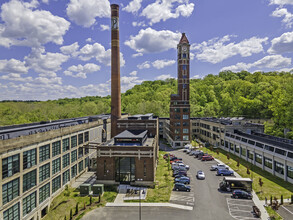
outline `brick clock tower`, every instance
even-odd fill
[[[185,33],[182,33],[182,36],[178,45],[177,46],[177,50],[178,80],[178,90],[177,94],[171,94],[170,115],[170,133],[171,143],[172,147],[176,148],[178,147],[182,147],[186,144],[190,143],[190,107],[189,98],[190,90],[189,92],[190,64],[190,45]]]

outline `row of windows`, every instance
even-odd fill
[[[2,179],[12,176],[20,171],[20,154],[18,154],[2,159]],[[36,148],[31,150],[25,151],[23,154],[23,168],[24,170],[30,168],[35,165],[37,164],[36,156],[37,152]],[[39,152],[39,159],[40,163],[49,159],[50,157],[50,144],[40,147]],[[52,143],[52,155],[53,157],[58,155],[61,154],[61,148],[60,141],[59,141]],[[89,149],[85,149],[84,152],[82,147],[78,149],[78,158],[81,158],[84,154],[88,154],[89,153]],[[76,150],[71,153],[72,161],[72,162],[76,161],[77,157],[77,150]],[[66,166],[62,166],[65,167],[70,164],[68,163],[67,165],[67,161],[65,161]]]
[[[7,183],[2,186],[2,195],[3,205],[7,203],[15,198],[19,196],[19,177]],[[36,199],[37,199],[36,191],[35,191],[23,199],[23,217],[29,213],[36,207],[37,203]],[[17,203],[3,213],[4,220],[12,220],[20,219],[19,210],[19,203]],[[48,183],[39,189],[39,203],[41,203],[47,199],[50,195],[50,183]],[[61,174],[52,180],[52,193],[54,193],[61,188]],[[28,185],[29,181],[30,179],[32,183],[36,181],[36,169],[24,177],[24,184]],[[69,169],[62,173],[62,181],[63,185],[70,181],[70,171]],[[79,162],[78,167],[81,173],[84,168],[84,162],[86,168],[89,164],[89,159],[88,157],[83,161]],[[77,164],[71,168],[71,178],[75,177],[77,173]],[[29,185],[25,188],[31,188]]]

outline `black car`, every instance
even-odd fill
[[[185,191],[190,192],[191,188],[190,186],[186,186],[185,184],[181,183],[175,183],[174,188],[174,190],[179,191]]]
[[[243,190],[234,190],[232,194],[232,197],[237,199],[237,198],[252,199],[252,194],[247,192]]]
[[[182,174],[178,174],[173,177],[177,178],[186,177],[186,176]]]

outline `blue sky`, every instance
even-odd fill
[[[191,65],[190,74],[192,78],[201,78],[208,74],[217,74],[221,71],[226,70],[238,71],[245,70],[252,72],[259,71],[292,71],[293,41],[293,0],[128,0],[115,1],[99,0],[2,0],[0,12],[0,100],[42,100],[90,96],[104,96],[110,94],[110,57],[111,53],[110,38],[110,3],[120,4],[120,41],[121,63],[121,88],[123,92],[146,80],[164,79],[177,76],[176,47],[182,32],[185,32],[191,45]]]

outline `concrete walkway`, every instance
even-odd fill
[[[73,188],[77,188],[82,184],[86,184],[84,183],[90,184],[94,184],[96,179],[96,177],[95,172],[86,172],[84,173],[75,180],[75,181],[72,185]]]
[[[146,203],[142,202],[144,203],[108,203],[107,202],[106,207],[137,207],[141,205],[141,207],[168,207],[181,209],[186,210],[193,210],[193,207],[169,203]]]
[[[269,219],[269,216],[265,208],[264,209],[265,201],[261,200],[260,201],[257,195],[254,191],[252,191],[253,199],[254,204],[260,209],[261,213],[261,218],[262,220],[266,220]],[[241,176],[239,174],[229,167],[229,169],[234,171],[234,175],[239,178],[241,178]],[[217,159],[214,160],[217,162],[223,164],[223,162]]]

